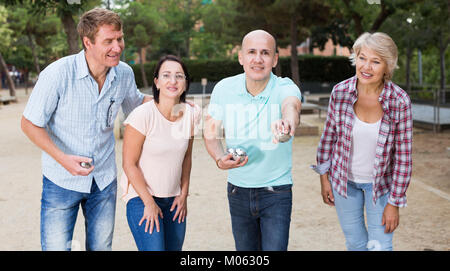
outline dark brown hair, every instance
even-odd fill
[[[154,74],[154,78],[158,78],[160,69],[163,63],[167,61],[172,61],[176,62],[180,64],[186,77],[186,88],[185,90],[180,97],[180,102],[186,102],[186,96],[189,89],[190,81],[190,77],[187,68],[181,59],[176,56],[172,55],[166,55],[161,57],[155,68]],[[153,79],[152,88],[153,96],[156,103],[159,103],[159,96],[160,92]]]

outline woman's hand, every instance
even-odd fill
[[[327,173],[323,175],[320,175],[321,187],[321,194],[323,198],[323,202],[331,206],[335,206],[334,202],[334,198],[332,190],[331,184],[328,179],[328,173]]]
[[[146,220],[147,220],[145,227],[145,232],[149,231],[150,234],[152,234],[155,224],[157,232],[159,232],[160,228],[158,216],[162,217],[163,219],[163,215],[161,210],[158,205],[154,202],[151,203],[145,206],[143,216],[139,222],[139,226],[141,226],[145,219]]]
[[[398,227],[399,223],[399,207],[391,205],[388,203],[385,208],[383,214],[382,221],[382,225],[385,225],[385,233],[391,233]]]
[[[172,212],[176,207],[176,211],[172,221],[174,221],[178,218],[178,223],[180,223],[184,222],[187,215],[187,195],[178,195],[180,196],[176,196],[174,200],[170,210]]]

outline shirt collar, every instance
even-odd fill
[[[379,96],[379,101],[385,103],[387,103],[387,101],[391,94],[391,88],[392,82],[389,80],[384,83],[383,89]],[[350,78],[349,87],[349,91],[350,93],[354,93],[355,96],[357,96],[357,76],[355,75],[354,77]]]
[[[243,77],[241,88],[239,89],[238,90],[238,95],[241,96],[249,95],[252,96],[254,98],[267,99],[265,98],[269,97],[272,91],[274,82],[275,82],[275,76],[271,71],[269,81],[263,91],[254,97],[249,93],[248,92],[246,86],[246,76],[244,72]]]
[[[81,50],[75,57],[77,75],[76,76],[77,79],[81,79],[89,75],[90,75],[88,66],[85,55],[85,51]],[[107,76],[107,80],[109,78],[110,80],[108,81],[112,82],[116,76],[116,67],[111,67],[108,72]]]
[[[89,71],[86,59],[84,50],[81,50],[75,57],[76,67],[76,71],[77,73],[76,78],[79,79],[83,78],[89,75]]]

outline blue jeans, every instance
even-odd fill
[[[136,197],[129,200],[127,204],[127,218],[129,226],[139,251],[181,251],[184,240],[186,229],[186,218],[184,222],[178,223],[178,218],[173,222],[173,218],[176,212],[176,208],[170,213],[170,209],[173,203],[175,197],[163,198],[153,197],[163,214],[163,219],[158,217],[160,227],[160,231],[158,233],[155,225],[152,234],[149,233],[150,231],[145,232],[146,220],[139,227],[139,223],[143,216],[145,206],[140,197]]]
[[[289,230],[291,218],[292,204],[292,184],[279,186],[256,188],[244,188],[228,183],[228,197],[232,226],[232,230],[235,241],[236,250],[241,251],[269,251],[286,251],[288,246]]]
[[[392,250],[392,243],[393,233],[384,233],[385,227],[381,225],[383,213],[388,199],[388,193],[377,199],[376,205],[373,204],[372,195],[372,183],[363,184],[348,181],[347,186],[347,198],[342,197],[333,189],[333,193],[335,200],[335,206],[340,224],[346,239],[346,246],[348,250],[354,251],[377,250]],[[364,205],[366,209],[367,223],[367,229],[364,216]]]
[[[81,205],[85,219],[86,241],[86,250],[111,250],[114,227],[117,189],[117,181],[115,180],[101,192],[93,179],[92,187],[90,193],[82,193],[65,189],[58,186],[44,176],[43,179],[43,187],[41,203],[41,244],[42,250],[71,250],[74,227],[75,227],[79,206]]]

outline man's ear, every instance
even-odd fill
[[[93,44],[89,38],[85,36],[84,36],[82,41],[84,45],[85,48],[87,49],[93,46],[91,45]]]
[[[279,57],[279,54],[277,53],[275,53],[274,60],[273,68],[275,68],[277,65]]]
[[[242,54],[242,49],[238,51],[238,60],[241,66],[242,65],[243,67],[242,56],[243,58]]]

